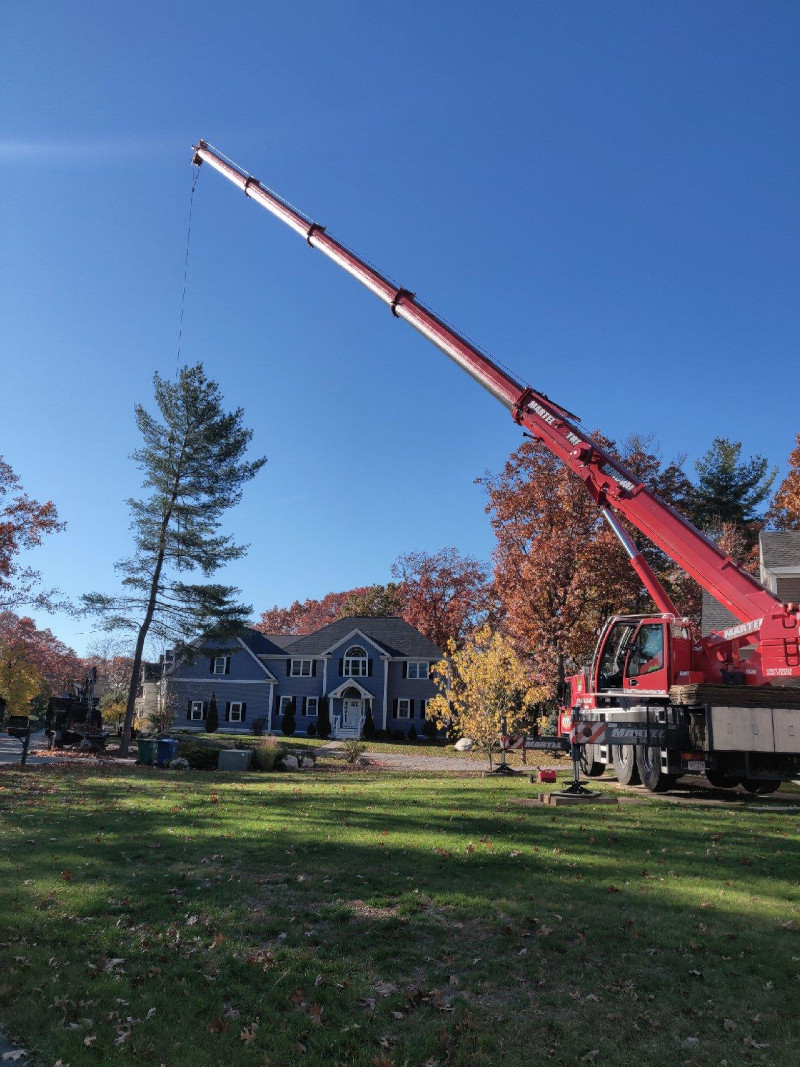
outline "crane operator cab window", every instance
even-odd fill
[[[640,627],[632,644],[629,654],[626,673],[628,677],[638,677],[662,670],[664,666],[664,628],[662,623],[644,623]]]
[[[597,684],[599,690],[616,689],[622,689],[625,661],[632,638],[636,629],[636,623],[631,621],[618,621],[611,627],[606,636],[600,657]]]

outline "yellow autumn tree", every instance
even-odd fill
[[[546,696],[544,689],[532,685],[524,667],[509,640],[484,625],[474,632],[459,650],[449,641],[447,648],[447,657],[434,666],[431,676],[439,692],[428,704],[426,714],[441,728],[447,728],[463,737],[471,737],[478,748],[486,752],[491,768],[493,751],[498,748],[504,720],[506,731],[515,733],[529,720],[531,707]]]
[[[768,514],[768,518],[774,527],[781,530],[800,530],[800,434],[797,434],[797,445],[789,456],[789,472],[777,491]]]
[[[0,695],[6,702],[6,716],[29,715],[31,703],[42,691],[45,684],[41,674],[32,664],[21,658],[0,644]]]

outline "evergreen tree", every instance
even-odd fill
[[[219,386],[205,376],[202,365],[182,368],[176,382],[165,381],[156,373],[154,383],[159,416],[152,416],[140,405],[135,406],[136,422],[145,443],[132,456],[144,474],[145,498],[129,501],[133,519],[135,554],[116,565],[122,576],[123,593],[112,596],[94,593],[83,596],[85,610],[101,615],[107,630],[128,629],[137,634],[120,754],[128,753],[140,667],[148,633],[176,646],[176,654],[190,657],[199,651],[188,643],[200,633],[210,640],[231,638],[245,628],[251,608],[235,602],[240,590],[219,584],[190,584],[180,579],[183,573],[199,570],[206,579],[226,563],[242,557],[247,549],[219,532],[222,514],[240,501],[244,484],[255,476],[266,461],[262,458],[249,462],[244,457],[253,433],[242,425],[243,411],[224,412]]]
[[[412,742],[418,740],[418,734],[415,725],[412,723],[409,730],[407,734],[407,739]]]
[[[319,700],[317,723],[317,733],[319,737],[326,739],[330,736],[332,728],[330,718],[328,697],[324,696]]]
[[[286,736],[292,736],[295,732],[296,728],[295,709],[295,697],[286,703],[285,711],[282,718],[281,725],[282,733]]]
[[[219,726],[218,709],[216,694],[212,691],[206,723],[206,733],[213,733],[217,731]]]
[[[691,517],[696,527],[719,534],[725,524],[732,524],[747,532],[747,539],[751,544],[758,538],[758,509],[768,496],[776,474],[776,468],[769,469],[767,459],[757,454],[745,462],[740,459],[742,444],[722,438],[715,438],[710,449],[695,465],[698,478],[693,495]]]
[[[366,740],[375,740],[376,734],[377,733],[373,717],[371,707],[366,714],[362,730],[362,737]]]

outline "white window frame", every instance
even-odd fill
[[[282,717],[285,713],[287,703],[288,705],[293,699],[293,697],[288,695],[281,695],[279,699],[279,709],[278,714]]]
[[[228,722],[241,724],[244,720],[242,716],[243,706],[243,701],[231,701],[228,712]],[[238,717],[234,719],[234,709],[236,709],[238,713]]]
[[[219,656],[214,658],[214,668],[212,673],[215,675],[223,675],[227,673],[227,667],[230,656]],[[218,669],[220,664],[222,664],[222,670]]]
[[[347,649],[343,661],[343,674],[347,677],[368,677],[368,656],[365,649],[361,646],[354,645]],[[352,655],[356,650],[361,655]]]
[[[430,675],[430,666],[428,661],[409,661],[407,668],[407,678],[417,680],[428,680]],[[424,674],[420,672],[424,669]]]
[[[295,659],[291,659],[290,673],[290,677],[312,677],[312,659]]]
[[[398,698],[396,717],[399,719],[411,719],[411,702],[410,698]],[[405,706],[405,713],[403,710],[403,706]]]
[[[306,715],[312,717],[317,717],[318,715],[319,698],[316,696],[309,696],[306,700]],[[313,711],[310,709],[313,701]]]
[[[201,700],[193,700],[192,699],[188,717],[189,721],[204,721],[205,717],[204,710],[204,702]],[[195,711],[199,709],[199,715],[195,715]]]

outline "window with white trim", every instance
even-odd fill
[[[243,721],[243,702],[231,702],[229,709],[229,721],[232,722],[239,723]]]
[[[189,715],[188,717],[190,721],[201,721],[205,719],[204,706],[204,701],[191,701],[189,711]]]
[[[318,697],[312,696],[307,698],[306,705],[306,715],[314,717],[318,716]]]
[[[312,663],[311,659],[292,659],[291,662],[290,676],[295,677],[310,677],[312,674]]]
[[[345,652],[344,663],[344,675],[351,677],[366,677],[368,673],[368,661],[366,652],[361,646],[352,646]]]
[[[291,704],[293,698],[290,696],[280,696],[279,714],[282,716],[286,713],[288,704]]]
[[[228,673],[228,664],[230,656],[221,656],[219,657],[215,657],[213,663],[213,669],[212,673],[215,675],[223,675]]]
[[[410,698],[399,698],[397,701],[397,718],[402,719],[408,719],[411,717],[410,712]]]
[[[426,661],[409,661],[407,667],[407,677],[410,679],[429,679],[429,663]]]

